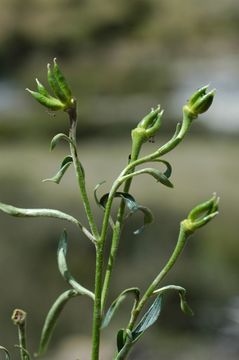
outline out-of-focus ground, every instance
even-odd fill
[[[86,171],[87,185],[93,203],[92,190],[98,182],[107,180],[100,190],[102,194],[108,191],[114,178],[126,163],[130,150],[130,131],[150,109],[160,103],[165,110],[162,130],[153,143],[145,144],[143,152],[148,153],[169,139],[181,117],[181,107],[196,88],[210,82],[218,91],[211,110],[194,122],[189,135],[182,144],[165,158],[172,164],[174,189],[165,188],[146,176],[135,179],[132,193],[139,202],[151,208],[155,216],[155,222],[139,237],[132,236],[133,231],[142,221],[139,215],[125,227],[113,278],[113,287],[110,294],[111,301],[126,287],[138,286],[143,290],[164,264],[177,238],[178,224],[195,204],[210,197],[215,190],[221,198],[219,216],[210,224],[196,233],[190,240],[174,271],[165,279],[164,284],[178,284],[188,289],[188,301],[196,313],[192,319],[180,313],[177,294],[169,294],[165,300],[160,319],[136,347],[130,358],[139,360],[174,359],[181,360],[238,359],[239,315],[239,251],[237,230],[239,194],[238,145],[239,123],[239,71],[238,63],[239,3],[235,0],[207,1],[199,4],[196,0],[182,2],[178,0],[88,1],[0,0],[0,200],[21,207],[48,207],[62,210],[85,220],[72,168],[68,171],[60,185],[40,182],[54,173],[69,150],[65,144],[58,145],[54,152],[49,153],[49,141],[55,133],[67,131],[68,124],[64,114],[50,115],[23,90],[27,87],[33,89],[35,76],[46,83],[46,63],[56,56],[66,75],[79,102],[79,119],[78,138],[81,159]],[[65,226],[69,234],[69,261],[72,274],[90,289],[93,285],[94,250],[92,245],[70,225],[58,221],[42,219],[16,219],[0,213],[1,236],[0,267],[1,300],[0,305],[0,344],[6,346],[14,352],[13,346],[17,341],[17,335],[10,319],[12,310],[18,306],[28,312],[29,346],[36,352],[41,327],[48,309],[57,296],[67,288],[57,269],[56,254],[59,236]],[[68,305],[57,326],[46,360],[85,359],[89,358],[91,309],[92,305],[86,298],[76,298]],[[115,343],[115,333],[128,322],[129,304],[125,304],[103,335],[102,360],[112,359]],[[94,211],[100,223],[102,214],[95,204]]]

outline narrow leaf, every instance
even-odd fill
[[[180,299],[180,307],[182,311],[183,312],[188,315],[193,316],[194,313],[188,304],[186,300],[186,289],[180,286],[173,285],[169,285],[158,289],[153,292],[153,294],[162,295],[170,290],[173,290],[178,292]]]
[[[10,354],[6,348],[2,346],[0,346],[0,350],[4,352],[5,354],[5,359],[7,360],[11,360]]]
[[[57,133],[59,134],[55,135],[51,141],[50,148],[51,152],[53,150],[58,142],[62,140],[67,141],[67,142],[75,147],[74,143],[72,141],[66,134],[62,133]]]
[[[166,165],[166,169],[164,173],[156,169],[152,168],[146,168],[136,171],[133,172],[122,177],[123,180],[126,180],[135,176],[137,176],[143,174],[148,174],[152,176],[159,182],[168,187],[173,188],[173,184],[170,182],[169,177],[171,176],[172,170],[170,163],[165,160],[157,159],[156,159],[152,161],[154,162],[158,162],[162,163]]]
[[[147,329],[155,323],[159,316],[161,311],[162,301],[162,295],[158,295],[153,303],[149,309],[145,314],[139,323],[133,331],[132,333],[133,339],[133,341],[137,341],[143,334]]]
[[[62,162],[60,169],[57,173],[57,174],[52,177],[53,178],[44,179],[43,182],[48,182],[46,181],[53,182],[59,184],[66,171],[73,161],[71,156],[66,156]]]
[[[186,290],[184,291],[179,291],[180,303],[180,307],[182,311],[183,312],[188,315],[191,316],[195,315],[194,314],[193,310],[191,308],[188,304],[186,300]]]
[[[101,328],[104,328],[108,326],[114,315],[122,302],[126,299],[127,295],[133,295],[135,299],[134,307],[136,302],[137,303],[139,299],[140,292],[138,288],[130,288],[125,290],[113,301],[113,302],[109,308],[103,320]]]
[[[144,217],[144,224],[138,229],[134,231],[135,236],[136,235],[140,233],[144,230],[145,225],[151,224],[153,221],[153,216],[152,212],[148,208],[138,204],[135,200],[133,196],[128,193],[122,192],[116,192],[114,197],[123,199],[130,212],[129,215],[131,215],[137,211],[141,211],[143,213]],[[100,200],[100,204],[105,208],[109,195],[109,193],[105,194],[105,196],[104,194]]]
[[[6,204],[0,202],[0,210],[12,216],[19,217],[46,217],[62,219],[72,223],[78,226],[85,235],[94,243],[95,239],[92,235],[78,220],[73,217],[72,216],[60,211],[52,209],[29,209],[19,208]]]
[[[80,294],[89,296],[90,298],[94,300],[95,298],[94,294],[92,292],[81,285],[75,280],[69,271],[68,268],[66,260],[67,248],[67,234],[66,230],[64,230],[60,238],[59,243],[57,255],[58,265],[59,270],[62,276],[71,287]]]
[[[120,329],[117,334],[117,348],[119,353],[120,351],[124,346],[125,342],[125,338],[124,333],[125,335],[125,329]]]
[[[137,235],[142,233],[144,229],[145,226],[151,224],[153,222],[154,218],[152,213],[150,209],[146,207],[139,205],[137,210],[141,211],[144,215],[144,224],[138,229],[134,231],[134,234]]]
[[[72,290],[67,290],[59,296],[49,311],[45,320],[41,335],[39,348],[38,353],[38,355],[43,355],[46,351],[56,325],[56,323],[62,311],[69,300],[74,297],[79,295],[78,291]]]
[[[101,203],[98,197],[97,192],[100,186],[106,182],[107,181],[103,181],[99,183],[95,186],[94,191],[94,198],[96,203],[99,207],[104,209],[104,207]]]

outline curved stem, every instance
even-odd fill
[[[166,264],[150,285],[139,302],[135,309],[133,314],[127,327],[131,332],[134,327],[140,313],[145,304],[161,282],[173,266],[182,252],[184,248],[187,239],[189,235],[185,230],[183,225],[181,222],[180,230],[177,243],[172,254]],[[124,347],[115,359],[120,360],[124,360],[127,356],[135,343],[129,342]]]
[[[123,176],[129,173],[133,169],[137,166],[146,162],[149,162],[162,156],[173,150],[183,139],[187,133],[192,123],[192,118],[186,107],[184,107],[183,112],[183,118],[182,125],[180,131],[173,136],[169,141],[158,149],[158,150],[151,154],[145,156],[139,159],[135,159],[135,161],[130,162],[128,166],[125,168],[121,174],[121,176]]]
[[[183,225],[181,222],[180,230],[177,243],[173,252],[166,264],[161,271],[155,278],[148,288],[139,302],[137,307],[135,310],[135,316],[132,320],[128,327],[131,331],[137,319],[138,315],[149,298],[153,293],[155,291],[159,284],[164,278],[173,266],[182,252],[184,248],[187,239],[189,235],[185,230]]]

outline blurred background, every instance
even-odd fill
[[[131,356],[131,360],[175,359],[180,360],[238,359],[239,351],[239,251],[237,226],[239,194],[238,190],[239,78],[239,4],[237,0],[206,1],[152,0],[50,0],[0,0],[0,170],[1,201],[21,207],[46,207],[58,209],[80,217],[84,223],[85,219],[72,168],[68,171],[60,185],[40,181],[55,174],[64,156],[68,154],[68,147],[63,143],[50,154],[49,142],[56,133],[68,131],[68,123],[65,114],[49,114],[23,90],[27,87],[35,89],[35,78],[46,84],[46,64],[56,57],[68,79],[79,104],[79,125],[78,129],[79,153],[86,172],[88,188],[91,200],[94,186],[102,180],[107,180],[98,193],[108,192],[113,179],[125,165],[130,151],[130,131],[152,107],[160,103],[165,110],[163,126],[154,143],[145,144],[143,152],[150,153],[172,136],[177,122],[181,120],[181,108],[195,89],[209,83],[218,90],[215,100],[209,111],[195,121],[189,135],[177,149],[165,157],[172,164],[174,189],[165,188],[147,176],[135,179],[131,192],[140,203],[151,208],[155,216],[155,223],[137,238],[131,233],[142,220],[137,214],[125,228],[114,273],[110,299],[114,299],[126,287],[137,286],[144,290],[165,262],[176,241],[179,223],[194,205],[209,198],[214,191],[221,197],[220,214],[214,221],[194,235],[174,269],[163,284],[178,284],[188,289],[188,300],[196,314],[191,319],[180,312],[177,294],[169,294],[165,300],[160,319],[138,344]],[[67,288],[57,269],[56,254],[59,236],[65,226],[69,235],[69,262],[72,273],[83,284],[92,289],[94,266],[94,250],[92,245],[72,227],[59,221],[42,219],[15,219],[1,213],[0,290],[0,344],[6,346],[14,353],[13,344],[17,344],[17,333],[10,319],[14,308],[19,307],[27,311],[29,342],[32,351],[36,351],[43,320],[50,306],[58,295]],[[91,305],[87,298],[75,298],[68,304],[58,324],[46,359],[57,360],[74,359],[89,360]],[[125,304],[112,322],[111,329],[104,331],[102,360],[112,359],[116,331],[127,323],[129,304]],[[103,214],[94,205],[94,212],[100,223]]]

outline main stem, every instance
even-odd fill
[[[117,218],[116,224],[114,230],[111,249],[110,253],[109,260],[104,281],[104,285],[102,287],[103,279],[103,262],[104,250],[107,233],[109,222],[110,213],[115,191],[118,185],[117,182],[113,185],[107,203],[105,211],[100,239],[96,245],[96,261],[95,284],[95,298],[93,318],[92,348],[92,360],[99,360],[100,336],[100,330],[102,319],[103,312],[103,308],[105,304],[106,297],[108,290],[110,280],[114,261],[117,251],[124,211],[124,202],[121,203]],[[140,150],[141,144],[137,141],[137,145],[133,146],[131,156],[131,161],[136,160]],[[131,183],[131,179],[125,184],[124,191],[128,191]]]
[[[112,272],[116,257],[119,244],[119,240],[120,238],[125,208],[125,204],[122,200],[117,214],[117,217],[113,231],[111,248],[109,257],[105,276],[104,281],[102,293],[102,311],[103,311],[107,297],[109,288],[110,281],[112,276]],[[142,145],[142,141],[133,141],[132,146],[131,154],[129,163],[136,161],[139,155],[140,150]],[[132,179],[133,178],[129,178],[125,183],[123,191],[128,193],[131,185]],[[135,171],[132,167],[131,172]]]

